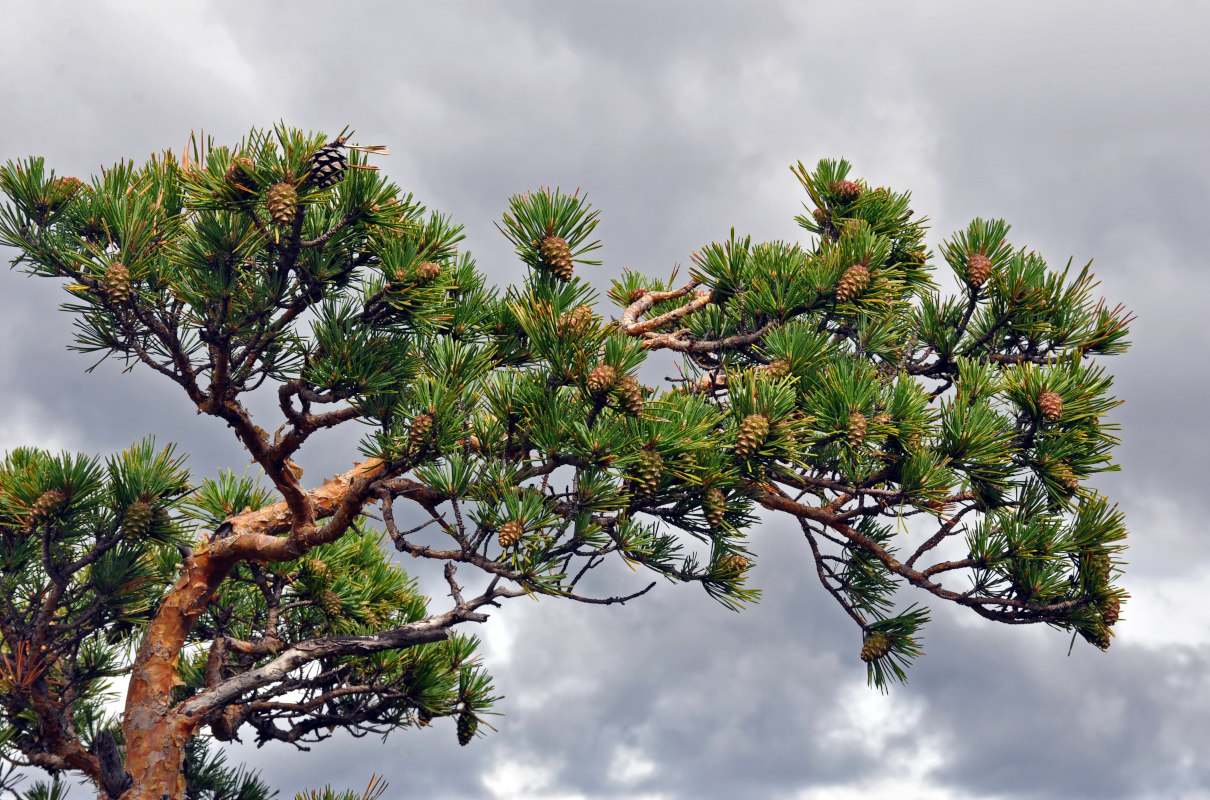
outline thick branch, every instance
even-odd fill
[[[391,650],[396,650],[447,639],[453,626],[464,621],[486,621],[486,616],[474,610],[493,601],[493,597],[484,595],[457,606],[444,614],[402,626],[385,632],[360,636],[343,636],[314,639],[291,645],[276,658],[258,669],[239,674],[191,698],[180,706],[177,713],[189,718],[200,718],[233,702],[248,692],[281,681],[291,672],[311,662],[328,657],[371,654]]]

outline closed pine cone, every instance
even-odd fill
[[[1045,391],[1040,393],[1037,400],[1039,409],[1044,417],[1050,421],[1058,421],[1062,416],[1064,405],[1062,398],[1059,394],[1053,391]]]
[[[563,280],[570,281],[574,274],[574,268],[570,246],[562,237],[550,235],[544,237],[539,244],[540,263],[542,267]]]
[[[837,284],[836,297],[838,302],[847,302],[860,294],[869,286],[871,279],[870,273],[867,267],[861,264],[855,264],[847,269]]]
[[[770,429],[769,418],[762,414],[751,414],[744,418],[737,434],[735,453],[739,459],[748,459],[754,457],[766,440]]]
[[[885,656],[890,650],[891,643],[888,636],[880,632],[875,632],[865,639],[860,654],[862,661],[869,663]]]
[[[990,276],[992,271],[993,263],[990,258],[981,253],[974,253],[968,256],[966,273],[966,277],[969,283],[974,287],[980,287],[987,281]]]

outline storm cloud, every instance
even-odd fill
[[[386,775],[394,796],[507,800],[898,797],[929,799],[1210,798],[1210,620],[1202,600],[1210,585],[1205,539],[1208,420],[1206,218],[1210,184],[1209,5],[1190,2],[847,3],[550,2],[337,3],[129,2],[3,5],[0,159],[42,154],[62,174],[88,175],[104,165],[182,144],[202,128],[222,143],[274,122],[331,132],[352,124],[359,140],[391,146],[384,168],[395,182],[467,226],[467,246],[494,281],[513,282],[523,271],[494,225],[510,193],[545,185],[584,189],[602,213],[603,267],[591,277],[600,290],[625,267],[664,275],[702,245],[737,231],[760,239],[799,238],[793,219],[803,199],[788,165],[844,156],[870,182],[913,190],[913,206],[934,223],[931,246],[975,216],[1007,218],[1015,244],[1038,250],[1054,265],[1092,260],[1106,297],[1137,312],[1131,353],[1108,362],[1121,398],[1122,470],[1097,482],[1125,510],[1131,528],[1126,615],[1106,655],[1049,629],[1008,629],[939,608],[909,684],[884,696],[866,687],[858,634],[817,584],[800,534],[773,518],[752,534],[764,602],[741,615],[726,611],[692,588],[667,585],[623,609],[514,601],[479,630],[503,700],[496,733],[459,749],[451,724],[378,741],[337,739],[304,754],[279,746],[235,750],[287,795],[309,785],[363,786],[372,772]],[[0,443],[109,453],[148,433],[182,444],[197,475],[246,462],[246,453],[157,376],[90,361],[66,350],[72,335],[59,288],[13,271],[0,273]],[[311,476],[346,469],[356,456],[355,441],[333,437],[302,461]]]

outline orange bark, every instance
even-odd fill
[[[294,560],[320,542],[311,537],[278,536],[291,530],[291,516],[285,501],[274,505],[230,518],[231,533],[200,546],[183,566],[181,576],[164,599],[145,636],[132,667],[123,721],[126,746],[126,768],[134,782],[119,800],[178,800],[184,796],[183,760],[185,744],[203,721],[174,712],[173,687],[179,682],[177,671],[180,653],[198,617],[205,611],[216,589],[241,560],[276,561]],[[375,477],[383,467],[378,459],[370,459],[306,495],[317,519],[331,517],[360,479]]]

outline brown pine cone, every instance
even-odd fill
[[[1039,409],[1044,417],[1049,421],[1058,421],[1062,416],[1064,405],[1063,401],[1060,395],[1052,391],[1046,391],[1039,394],[1037,401]]]
[[[602,364],[593,369],[586,381],[586,385],[590,393],[597,396],[605,395],[615,384],[617,380],[617,372],[613,366]]]
[[[570,246],[562,237],[548,235],[543,238],[539,245],[540,265],[545,269],[565,281],[570,281],[574,274],[574,268]]]
[[[990,276],[992,271],[993,263],[987,256],[981,253],[973,253],[968,256],[967,264],[966,277],[969,283],[974,287],[980,287],[987,281]]]
[[[520,521],[516,520],[509,520],[502,524],[498,534],[498,541],[501,547],[506,548],[512,547],[520,541],[523,535],[524,527]]]
[[[832,183],[829,188],[841,203],[849,203],[854,201],[860,197],[863,191],[860,185],[852,181],[846,180],[841,180]]]
[[[855,264],[847,269],[837,284],[836,289],[836,298],[839,303],[847,302],[862,293],[870,285],[871,276],[867,267],[861,264]]]

